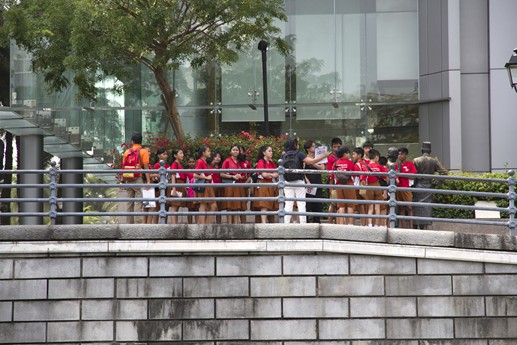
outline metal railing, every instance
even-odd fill
[[[403,174],[394,169],[394,165],[388,170],[389,185],[384,187],[380,186],[313,184],[309,186],[326,190],[332,189],[377,190],[386,191],[389,197],[385,200],[345,199],[313,198],[287,198],[284,192],[286,187],[307,187],[306,184],[286,183],[285,173],[322,174],[332,174],[336,171],[284,169],[280,160],[279,168],[275,169],[235,169],[234,171],[248,174],[266,172],[276,172],[280,177],[271,183],[212,183],[208,186],[215,188],[241,188],[274,187],[278,189],[278,195],[274,197],[264,197],[248,196],[230,199],[234,201],[257,201],[262,200],[278,202],[278,209],[270,211],[208,211],[204,212],[184,210],[180,209],[176,212],[170,212],[167,206],[167,201],[194,201],[189,196],[175,197],[166,195],[167,187],[178,187],[191,188],[196,186],[192,183],[168,183],[168,174],[172,171],[165,168],[163,161],[160,168],[151,172],[160,176],[159,182],[151,185],[159,189],[159,194],[151,198],[138,198],[116,197],[112,198],[92,197],[60,197],[58,190],[92,188],[113,188],[122,189],[129,186],[124,183],[107,183],[83,184],[59,183],[59,175],[68,174],[86,175],[121,174],[125,171],[120,168],[106,171],[92,170],[58,170],[54,162],[48,170],[3,170],[2,174],[25,175],[46,175],[49,182],[25,184],[0,184],[0,188],[25,189],[45,192],[48,196],[38,197],[16,197],[0,199],[0,203],[28,203],[46,205],[47,211],[26,211],[20,210],[0,213],[1,217],[48,217],[50,224],[56,224],[57,217],[76,216],[108,216],[112,217],[154,215],[158,216],[160,224],[165,224],[168,216],[202,215],[206,216],[225,215],[250,215],[254,216],[265,215],[278,217],[278,222],[283,222],[286,215],[326,217],[337,217],[384,219],[389,227],[395,228],[400,220],[419,220],[499,226],[507,227],[511,235],[515,235],[516,222],[515,217],[516,212],[515,201],[516,200],[514,170],[509,171],[507,179],[483,178],[456,176],[426,175]],[[427,188],[404,188],[396,186],[396,181],[399,177],[440,180],[460,180],[487,183],[504,183],[507,187],[507,193],[481,192]],[[479,198],[507,200],[507,207],[414,202],[404,202],[396,199],[396,191],[424,192],[433,194],[466,195]],[[385,205],[387,210],[386,214],[372,214],[285,211],[285,201],[297,201],[327,204],[331,202],[368,205],[375,204]],[[490,220],[422,217],[405,215],[398,212],[400,206],[422,207],[480,211],[496,211],[508,214],[508,219]],[[64,211],[58,206],[65,203],[112,202],[136,202],[157,202],[157,209],[148,211],[122,212],[104,211]],[[208,169],[202,170],[186,169],[184,170],[174,170],[174,173],[221,173],[221,169]],[[382,176],[386,177],[386,173],[366,172],[341,172],[339,174],[375,176]],[[221,201],[221,197],[196,197],[195,201]],[[148,188],[148,183],[131,183],[131,187]],[[133,170],[138,173],[150,172],[148,170]]]

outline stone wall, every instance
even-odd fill
[[[290,345],[389,345],[508,345],[517,343],[517,259],[515,238],[507,236],[456,234],[452,232],[420,231],[328,225],[286,225],[273,224],[238,226],[72,226],[0,227],[0,344],[158,344],[235,345],[239,344]]]

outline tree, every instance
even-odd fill
[[[287,52],[289,47],[286,41],[279,37],[280,29],[274,24],[279,20],[285,21],[284,0],[18,0],[11,2],[10,6],[6,6],[7,10],[0,14],[4,39],[8,37],[15,39],[18,44],[32,54],[33,70],[42,73],[50,91],[58,91],[73,83],[78,86],[80,98],[95,99],[96,93],[95,82],[106,76],[112,76],[122,81],[130,77],[131,67],[141,63],[152,72],[163,96],[163,101],[171,124],[177,137],[182,138],[184,134],[176,103],[176,91],[167,76],[168,72],[187,62],[195,68],[209,61],[225,64],[230,64],[238,60],[238,53],[248,44],[263,39],[269,40],[282,52]],[[74,78],[70,81],[66,72],[73,72]]]

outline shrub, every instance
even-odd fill
[[[500,181],[484,181],[462,180],[447,180],[437,189],[442,190],[466,191],[492,193],[508,193],[508,183]],[[497,207],[508,207],[508,198],[498,198],[489,196],[485,197],[472,196],[464,194],[451,195],[445,194],[434,194],[433,202],[441,204],[465,205],[472,206],[478,201],[496,201]],[[466,210],[442,208],[433,208],[433,217],[440,218],[458,218],[467,219],[474,218],[475,215],[473,210]],[[464,177],[490,179],[499,179],[508,180],[509,174],[500,172],[494,173],[486,173],[478,174],[465,172],[461,172],[453,175]],[[508,217],[508,213],[504,212],[500,215],[504,218]]]
[[[193,157],[197,159],[197,149],[202,145],[209,146],[212,152],[220,152],[224,158],[228,158],[232,144],[242,145],[245,149],[249,161],[255,163],[259,148],[264,145],[270,145],[273,150],[273,159],[275,162],[279,159],[284,148],[284,144],[289,136],[285,135],[279,137],[271,136],[266,137],[262,136],[255,136],[247,132],[243,131],[235,135],[211,135],[207,137],[192,137],[188,136],[183,139],[178,139],[170,140],[163,137],[153,137],[151,133],[147,133],[145,138],[143,144],[150,147],[151,163],[154,163],[154,155],[159,148],[164,148],[169,151],[175,148],[180,148],[184,151],[185,159],[184,166],[186,166],[186,161],[189,157]],[[113,158],[112,168],[120,169],[123,152],[130,146],[124,142],[118,149],[112,150]],[[304,145],[302,140],[299,147]]]

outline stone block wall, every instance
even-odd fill
[[[352,236],[353,231],[364,232],[364,242],[336,239],[336,227],[331,240],[325,231],[298,233],[298,239],[268,238],[256,232],[252,235],[228,237],[206,227],[197,239],[188,234],[182,239],[171,239],[169,235],[158,235],[149,228],[148,240],[133,234],[133,238],[124,240],[106,239],[54,239],[61,236],[54,229],[51,236],[35,241],[5,232],[0,247],[0,344],[104,344],[289,345],[509,345],[517,342],[517,252],[495,247],[496,238],[452,239],[453,243],[493,243],[485,250],[446,245],[449,233],[435,233],[437,246],[407,243],[409,239],[385,228],[385,242],[371,243],[370,239],[379,237],[379,230],[355,229],[342,236]],[[415,242],[429,242],[429,233],[416,231],[408,236]],[[339,243],[359,250],[325,250],[325,243],[334,249]],[[432,258],[427,257],[433,250],[443,253]],[[42,248],[54,248],[52,253],[42,254]],[[253,245],[258,249],[241,251],[232,248],[249,248]],[[448,259],[453,254],[469,260]],[[106,245],[106,251],[99,250],[100,243]],[[313,249],[318,242],[322,250]],[[429,253],[422,255],[416,249]]]

